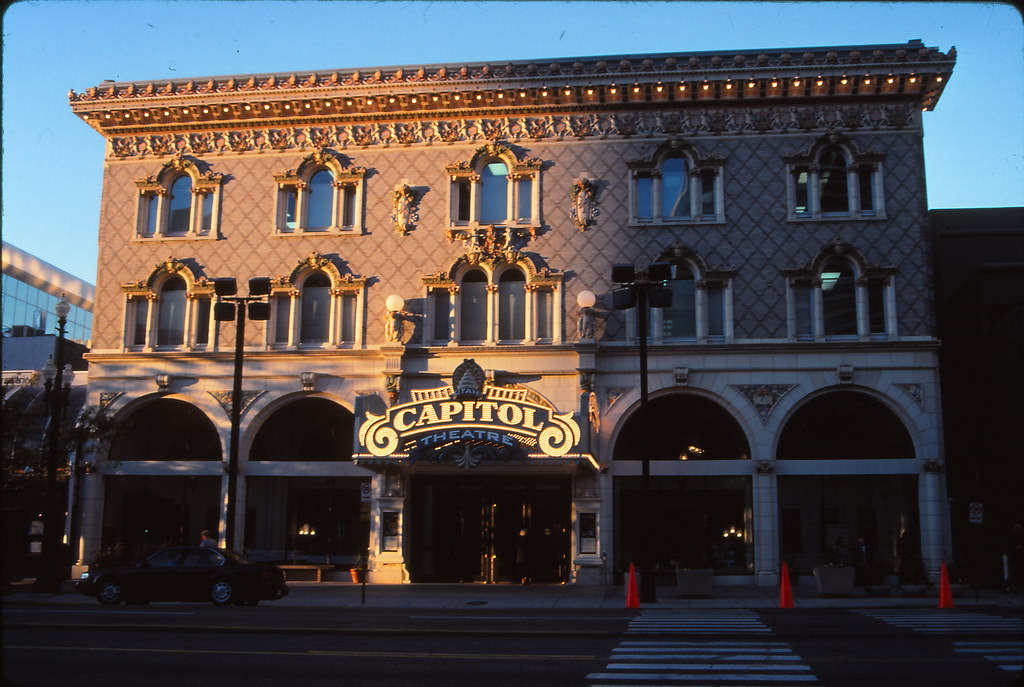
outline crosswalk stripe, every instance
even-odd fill
[[[1024,632],[1024,620],[1013,618],[1007,618],[971,612],[961,612],[952,614],[948,611],[935,611],[925,612],[871,611],[858,611],[863,615],[880,620],[894,626],[925,633],[956,632],[970,633],[997,632]]]
[[[786,665],[729,663],[692,663],[684,661],[669,663],[617,663],[611,664],[605,669],[614,670],[638,670],[684,668],[694,671],[735,670],[755,671],[760,670],[775,671],[806,671],[810,670],[809,666],[801,665]]]
[[[749,673],[702,675],[696,675],[685,673],[652,673],[648,674],[629,674],[629,680],[667,680],[684,681],[705,680],[712,679],[716,685],[720,685],[722,681],[744,681],[748,683],[762,681],[779,682],[784,680],[801,682],[806,683],[817,682],[817,678],[813,675],[753,675]],[[613,673],[591,673],[586,679],[615,679],[619,676]]]
[[[776,687],[795,687],[817,683],[817,678],[785,642],[768,639],[694,639],[685,635],[738,633],[759,635],[771,632],[756,613],[746,610],[730,611],[646,611],[629,623],[626,636],[613,651],[605,670],[585,676],[591,687],[660,687],[674,685],[690,687],[751,687],[758,685]]]
[[[1006,640],[1002,641],[995,640],[991,641],[961,641],[953,642],[954,652],[978,655],[988,661],[995,663],[1002,671],[1019,672],[1024,670],[1024,640]]]

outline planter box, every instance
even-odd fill
[[[819,596],[848,596],[853,592],[855,569],[851,567],[841,568],[827,568],[819,567],[813,569],[813,575],[815,579]]]
[[[712,591],[713,572],[712,569],[676,569],[675,574],[677,588],[681,596],[687,597],[710,596]]]

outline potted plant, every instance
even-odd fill
[[[366,554],[359,554],[361,555],[355,556],[349,570],[352,583],[364,583],[367,570],[366,559]]]

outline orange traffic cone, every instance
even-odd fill
[[[793,599],[788,568],[787,564],[783,561],[782,565],[780,589],[780,608],[794,608]]]
[[[625,609],[639,609],[640,605],[634,564],[631,562],[630,564],[627,583],[627,591]]]
[[[952,609],[955,607],[953,601],[946,564],[942,562],[941,567],[939,602],[938,609]]]

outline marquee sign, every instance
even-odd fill
[[[559,413],[543,397],[526,388],[493,386],[483,383],[483,373],[473,360],[467,360],[454,372],[452,386],[429,390],[411,391],[413,401],[391,407],[382,415],[367,413],[359,429],[360,452],[366,457],[402,456],[412,460],[452,461],[468,469],[483,460],[524,460],[529,457],[570,458],[591,458],[578,453],[582,431],[571,413]]]

